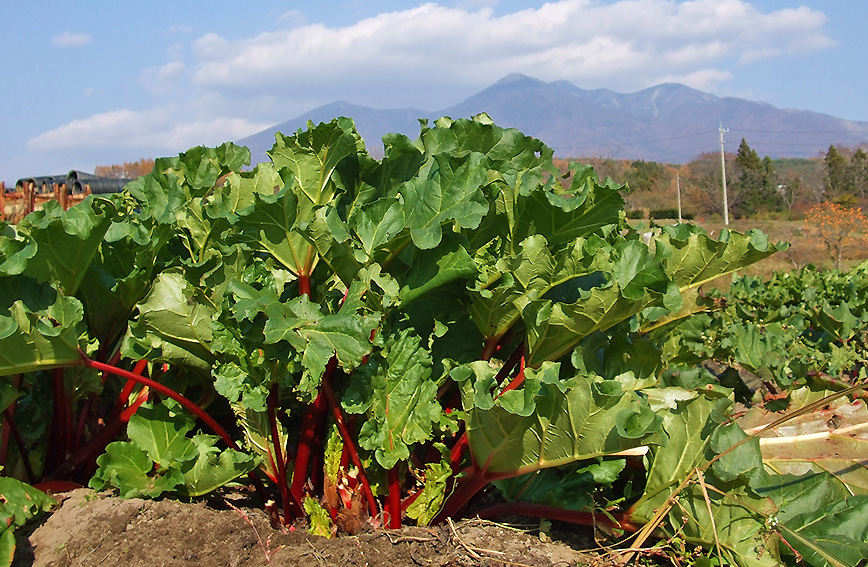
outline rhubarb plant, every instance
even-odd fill
[[[720,384],[674,384],[669,374],[672,333],[711,309],[698,287],[783,249],[758,233],[725,232],[716,240],[692,225],[667,227],[650,247],[625,220],[620,186],[577,164],[562,178],[552,163],[552,149],[516,130],[499,128],[483,115],[467,120],[422,121],[418,140],[394,133],[383,138],[383,159],[372,158],[350,119],[342,118],[277,138],[268,162],[248,169],[249,152],[230,143],[157,160],[153,171],[114,196],[90,198],[67,214],[51,206],[0,237],[0,390],[5,408],[0,458],[14,474],[32,481],[58,473],[98,488],[116,487],[123,495],[198,495],[246,475],[266,501],[275,500],[286,524],[309,514],[320,533],[358,530],[366,523],[398,527],[409,518],[423,525],[461,514],[484,491],[497,486],[507,501],[500,509],[582,522],[602,517],[612,530],[633,531],[645,525],[681,534],[739,565],[766,565],[780,556],[776,529],[768,524],[780,500],[761,493],[781,475],[764,469],[762,455],[738,440],[745,434],[731,422],[732,390]],[[599,494],[637,467],[646,472],[627,483],[636,490],[610,499],[622,507],[600,510]],[[28,430],[24,408],[42,407],[50,427]],[[793,523],[786,528],[809,541],[816,532]],[[749,470],[727,455],[751,453]],[[703,357],[689,352],[678,363],[700,363]],[[549,496],[578,492],[577,501]],[[646,454],[638,464],[624,452]]]

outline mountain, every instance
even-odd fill
[[[381,137],[388,132],[401,132],[415,139],[419,132],[418,118],[433,119],[442,116],[461,118],[485,112],[500,126],[513,127],[542,140],[560,157],[605,157],[679,163],[690,161],[700,153],[720,151],[720,124],[729,130],[725,133],[726,151],[735,151],[742,137],[760,156],[783,157],[812,157],[826,151],[831,144],[853,146],[868,142],[868,122],[850,121],[811,111],[780,109],[765,103],[730,97],[719,97],[679,84],[665,83],[638,92],[624,94],[605,89],[586,90],[566,81],[545,82],[522,74],[511,74],[460,103],[434,112],[411,108],[384,110],[355,105],[341,101],[320,107],[236,142],[251,148],[254,163],[267,160],[266,151],[273,146],[275,131],[289,134],[306,127],[308,120],[318,123],[340,116],[351,116],[373,155],[382,155]]]

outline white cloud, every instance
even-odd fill
[[[85,33],[75,33],[67,31],[52,37],[51,42],[53,46],[64,48],[81,46],[89,43],[93,41],[93,36]]]
[[[28,140],[27,145],[28,150],[45,152],[66,149],[73,149],[85,146],[93,148],[115,148],[119,147],[134,148],[156,152],[160,155],[176,153],[197,145],[216,145],[229,140],[236,140],[261,130],[270,124],[252,122],[239,118],[219,117],[203,120],[180,121],[176,119],[177,109],[157,108],[147,111],[136,111],[124,109],[97,114],[87,118],[73,121]]]
[[[203,88],[238,95],[264,90],[284,94],[286,98],[320,96],[326,101],[345,97],[369,105],[392,92],[406,93],[405,100],[384,100],[379,106],[402,104],[429,104],[449,91],[461,90],[446,105],[511,72],[522,72],[546,80],[567,79],[581,86],[605,85],[621,90],[634,90],[654,84],[667,77],[700,74],[722,78],[734,63],[813,51],[834,44],[823,32],[824,14],[806,7],[764,13],[745,0],[697,0],[683,3],[670,0],[623,0],[605,3],[587,0],[562,0],[498,17],[491,9],[452,8],[430,3],[400,11],[383,13],[340,28],[314,23],[286,30],[263,33],[247,39],[228,40],[212,32],[192,44],[194,83]]]
[[[722,92],[738,67],[763,58],[791,56],[828,47],[834,43],[823,33],[824,14],[805,7],[762,12],[746,0],[622,0],[603,2],[596,0],[562,0],[511,13],[496,14],[491,0],[468,0],[458,8],[429,3],[368,18],[340,27],[301,21],[299,14],[287,12],[278,24],[295,26],[240,39],[228,39],[212,32],[174,49],[164,65],[142,71],[141,80],[162,102],[150,110],[116,110],[73,121],[30,139],[26,146],[35,152],[88,147],[107,152],[110,148],[132,148],[142,155],[170,155],[199,144],[213,145],[246,136],[322,104],[341,99],[380,108],[410,106],[435,111],[458,102],[509,73],[521,72],[547,81],[565,79],[585,88],[603,87],[629,93],[663,82],[680,82],[708,92]],[[187,32],[182,26],[173,26],[174,32]],[[63,34],[69,46],[74,34]]]
[[[183,82],[185,78],[186,66],[182,61],[173,61],[157,68],[150,68],[143,71],[140,78],[140,82],[151,92],[156,95],[171,95],[176,94],[178,88]]]

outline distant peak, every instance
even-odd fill
[[[502,78],[491,86],[499,86],[520,83],[529,83],[544,84],[543,81],[533,77],[519,73],[510,73]]]

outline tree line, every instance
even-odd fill
[[[729,212],[732,218],[800,218],[815,204],[826,201],[849,207],[868,203],[868,155],[864,147],[853,148],[831,145],[826,153],[810,159],[761,157],[743,138],[736,152],[724,153]],[[720,153],[708,152],[699,155],[687,164],[670,164],[639,160],[618,160],[610,158],[586,157],[577,160],[592,164],[601,177],[611,177],[615,182],[628,184],[624,193],[628,211],[641,216],[642,212],[676,209],[679,185],[683,213],[699,218],[723,214]],[[566,171],[567,160],[559,160],[558,164]]]

